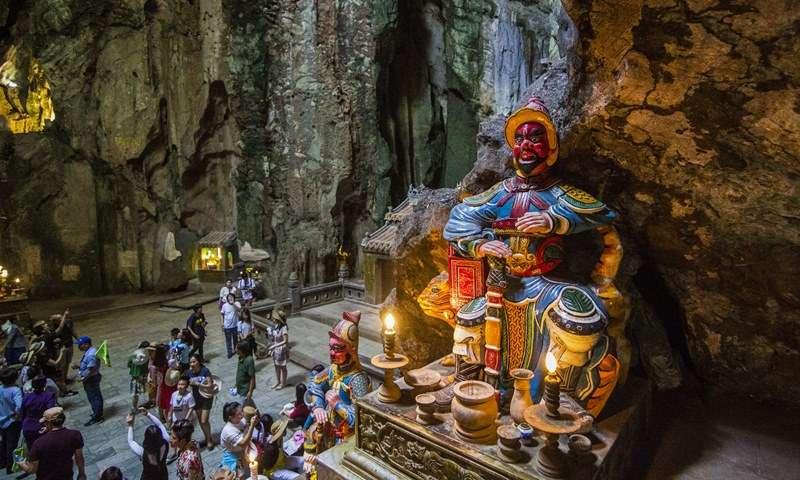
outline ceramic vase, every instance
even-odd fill
[[[518,424],[525,422],[524,415],[524,411],[529,407],[533,405],[533,401],[530,392],[530,383],[534,373],[528,369],[520,368],[510,370],[509,374],[514,380],[514,391],[510,406],[510,415],[515,423]]]

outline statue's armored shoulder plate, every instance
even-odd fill
[[[354,397],[358,398],[359,397],[365,395],[371,391],[372,389],[371,381],[367,373],[363,371],[359,371],[354,374],[349,381],[348,385]]]
[[[471,196],[464,199],[462,202],[470,206],[480,206],[486,203],[494,197],[503,187],[503,182],[501,181],[485,191],[476,195]]]
[[[600,211],[605,208],[605,204],[588,193],[576,187],[566,184],[560,184],[552,188],[553,192],[558,198],[560,203],[566,207],[578,213],[588,214]]]
[[[321,384],[327,381],[330,375],[330,369],[326,368],[314,376],[313,381],[313,383],[317,384]]]

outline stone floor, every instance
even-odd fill
[[[97,479],[101,471],[111,465],[118,466],[130,480],[140,478],[141,462],[127,446],[125,418],[131,407],[129,392],[129,380],[126,364],[127,357],[141,340],[167,342],[171,328],[184,326],[188,311],[162,311],[157,304],[90,316],[76,321],[78,335],[90,335],[97,344],[107,339],[111,358],[112,367],[103,367],[102,389],[105,402],[105,423],[83,428],[90,415],[90,408],[79,383],[76,388],[81,393],[61,400],[67,412],[67,426],[78,429],[84,434],[88,479]],[[216,397],[211,417],[212,430],[217,437],[223,424],[221,411],[224,403],[230,400],[226,390],[232,385],[236,369],[236,359],[226,359],[220,321],[213,308],[206,308],[209,321],[209,337],[206,343],[207,364],[213,374],[220,376],[224,380],[223,391]],[[274,382],[275,375],[271,360],[261,360],[256,362],[257,384],[254,400],[262,412],[278,415],[283,405],[294,399],[294,387],[276,391],[269,388]],[[213,472],[221,457],[221,449],[217,448],[212,452],[202,452],[207,475]],[[306,371],[290,362],[288,368],[289,383],[293,385],[306,379]],[[150,423],[143,419],[137,419],[135,438],[141,443],[144,429]],[[202,438],[202,434],[197,427],[194,438]],[[76,361],[80,358],[76,349]],[[174,464],[170,469],[174,476]],[[3,473],[0,478],[7,478]]]
[[[647,469],[646,480],[676,479],[691,480],[800,480],[800,412],[756,403],[749,400],[705,395],[695,388],[676,391],[655,396],[653,412],[653,456]]]

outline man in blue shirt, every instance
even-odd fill
[[[103,399],[100,387],[100,383],[102,376],[99,371],[100,365],[97,355],[97,349],[93,347],[91,338],[87,336],[81,336],[76,340],[79,350],[83,351],[84,353],[79,365],[79,378],[82,383],[92,410],[93,414],[89,421],[83,425],[88,426],[103,422]]]
[[[13,457],[13,451],[17,446],[21,430],[21,421],[22,393],[21,389],[16,385],[18,374],[15,369],[5,368],[0,371],[0,382],[2,382],[0,389],[0,468],[5,467],[7,474],[11,474],[14,462]]]

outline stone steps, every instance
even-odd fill
[[[312,308],[306,309],[300,312],[302,316],[318,322],[332,328],[341,318],[342,312],[358,310],[362,313],[359,325],[359,334],[362,342],[366,339],[381,343],[381,325],[378,308],[372,305],[348,300],[343,300],[338,302],[327,304]]]

